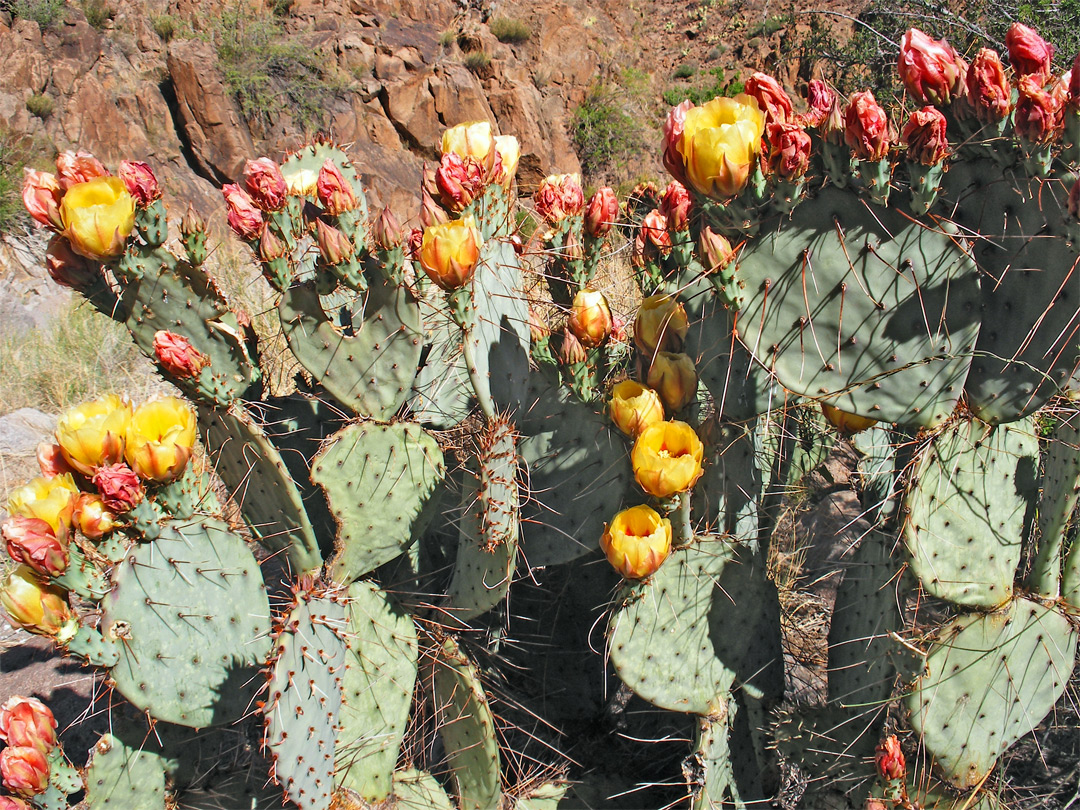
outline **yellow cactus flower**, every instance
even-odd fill
[[[120,255],[134,227],[135,202],[121,178],[106,176],[76,184],[67,190],[60,203],[60,215],[66,236],[75,252],[87,258],[99,261],[106,261]]]
[[[48,523],[58,537],[65,537],[72,524],[74,501],[79,492],[72,475],[67,473],[51,477],[36,477],[27,483],[11,492],[8,502],[8,511],[11,515],[39,519]]]
[[[62,644],[73,637],[78,628],[67,601],[65,591],[57,586],[43,584],[27,565],[19,565],[7,578],[0,590],[0,603],[14,624],[32,633],[56,637]]]
[[[827,420],[844,436],[851,436],[863,431],[877,424],[877,420],[872,419],[845,412],[829,404],[821,403],[821,409]]]
[[[641,432],[631,452],[631,460],[635,478],[646,492],[656,497],[665,498],[691,488],[702,474],[703,445],[691,426],[685,423],[674,420],[654,423]]]
[[[656,353],[649,366],[647,377],[647,384],[656,391],[667,408],[671,412],[677,412],[693,400],[697,393],[698,377],[694,361],[685,353],[673,353],[661,351]]]
[[[114,464],[124,458],[124,440],[131,417],[131,406],[116,395],[111,394],[71,409],[60,417],[56,431],[56,438],[64,458],[72,468],[90,477],[98,467]]]
[[[683,304],[670,295],[656,294],[642,299],[634,326],[634,341],[641,353],[651,357],[658,349],[662,351],[678,351],[682,346],[689,329],[688,318]]]
[[[507,188],[511,187],[520,159],[520,145],[516,137],[509,135],[494,136],[495,147],[501,160],[501,171],[492,179]]]
[[[135,409],[127,435],[126,456],[128,464],[142,478],[159,482],[169,482],[180,476],[191,457],[196,439],[196,419],[193,410],[180,399],[173,397],[161,397],[147,402]]]
[[[699,193],[718,199],[729,197],[739,193],[745,185],[756,160],[765,126],[765,117],[754,98],[743,93],[733,98],[717,98],[699,107],[687,109],[678,151],[682,154],[687,179]]]
[[[664,420],[664,407],[657,393],[651,389],[634,380],[625,380],[616,384],[612,389],[612,394],[609,404],[609,414],[615,425],[624,433],[630,436],[636,436],[648,426]]]
[[[420,264],[431,280],[443,290],[452,291],[465,285],[472,276],[478,261],[482,238],[471,215],[461,219],[424,228],[419,255]]]
[[[453,153],[463,158],[471,157],[484,164],[492,150],[496,148],[497,143],[492,133],[491,124],[486,121],[475,121],[461,124],[451,127],[444,131],[441,144],[441,154]]]
[[[672,543],[672,527],[669,520],[647,505],[640,505],[619,512],[605,528],[600,544],[609,562],[624,578],[641,579],[652,575],[670,554]]]

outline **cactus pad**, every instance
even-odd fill
[[[86,774],[86,803],[90,810],[152,810],[156,808],[164,809],[166,805],[165,784],[165,769],[160,757],[152,753],[129,747],[112,734],[105,734],[93,747]]]
[[[351,425],[338,432],[312,463],[311,479],[323,487],[338,526],[335,555],[329,562],[329,569],[335,582],[347,583],[398,556],[426,527],[436,491],[446,472],[441,450],[433,437],[414,424],[400,423],[389,425],[361,423]]]
[[[1063,692],[1074,663],[1078,634],[1066,617],[1045,606],[1026,599],[1018,599],[996,613],[965,615],[950,622],[939,633],[940,640],[929,653],[926,672],[907,699],[912,725],[949,783],[961,789],[977,785],[1004,751],[1041,721]]]
[[[253,692],[252,675],[269,650],[269,606],[260,570],[248,547],[220,521],[206,519],[196,523],[165,525],[158,540],[131,546],[124,560],[113,570],[113,590],[101,601],[103,635],[118,641],[119,661],[109,673],[118,690],[133,704],[158,719],[190,727],[204,727],[233,721],[248,711]]]
[[[403,810],[454,810],[454,805],[437,780],[429,773],[410,769],[393,773],[393,787],[394,807]]]
[[[902,533],[912,558],[912,570],[932,595],[964,605],[989,608],[1006,603],[1012,592],[1014,575],[1020,558],[1025,518],[1037,494],[1038,444],[1031,418],[1019,422],[991,427],[977,420],[960,421],[946,428],[922,451],[905,504],[908,516]]]
[[[347,647],[342,683],[343,703],[339,719],[341,726],[335,751],[335,779],[339,785],[355,791],[368,802],[383,802],[393,789],[392,778],[410,711],[417,672],[417,644],[416,629],[410,616],[399,608],[374,584],[363,581],[353,583],[348,590],[348,610]]]

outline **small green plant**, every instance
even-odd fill
[[[694,86],[681,86],[669,88],[663,92],[662,96],[665,103],[670,106],[674,106],[687,99],[696,105],[700,105],[720,96],[732,97],[743,91],[744,85],[736,73],[729,81],[722,67],[716,66],[707,73],[712,77],[712,81]]]
[[[696,63],[692,62],[684,62],[677,67],[673,74],[673,78],[678,79],[688,79],[693,77],[698,71],[698,67]]]
[[[154,32],[165,42],[169,42],[173,39],[180,27],[180,22],[176,18],[169,14],[161,14],[152,18],[152,25]]]
[[[23,170],[28,164],[33,165],[43,161],[43,156],[48,150],[47,146],[27,136],[22,136],[0,127],[0,233],[10,232],[28,223],[29,219],[21,199],[21,190],[23,179]]]
[[[448,29],[441,32],[438,39],[439,45],[445,48],[452,46],[455,40],[457,35],[455,31],[451,29]]]
[[[296,0],[271,0],[270,7],[273,15],[280,18],[289,16]]]
[[[644,149],[644,134],[639,116],[634,115],[632,99],[622,88],[601,84],[592,88],[582,103],[574,112],[572,133],[585,177],[593,178],[624,168],[633,157],[642,153]]]
[[[103,29],[108,22],[113,19],[115,12],[104,0],[84,0],[82,7],[88,23],[93,27],[97,29]]]
[[[497,17],[490,23],[490,29],[493,35],[501,42],[509,44],[519,44],[529,40],[532,32],[527,23],[517,19],[502,17]]]
[[[769,36],[787,26],[793,19],[789,16],[785,16],[773,15],[752,26],[747,32],[747,37],[760,37]]]
[[[54,110],[55,104],[51,97],[43,93],[38,93],[29,97],[26,102],[26,109],[33,115],[43,120],[49,117]]]
[[[11,6],[11,12],[15,17],[35,21],[43,31],[56,25],[62,20],[65,9],[65,0],[16,0]]]
[[[483,50],[471,52],[465,55],[463,59],[464,64],[468,69],[474,73],[479,73],[488,67],[491,62],[491,56]]]

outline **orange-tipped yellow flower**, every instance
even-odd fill
[[[577,292],[573,300],[567,325],[585,348],[594,348],[601,345],[611,333],[613,326],[613,320],[606,297],[598,290],[582,289]]]
[[[691,488],[702,475],[703,444],[690,425],[677,421],[657,422],[644,429],[638,437],[631,454],[631,460],[636,480],[646,492],[656,497],[665,498]]]
[[[698,378],[694,362],[689,356],[683,353],[657,352],[648,367],[647,384],[656,391],[669,411],[674,413],[680,410],[696,397]]]
[[[121,178],[115,177],[98,177],[87,182],[74,185],[64,194],[60,204],[60,215],[66,236],[75,252],[87,258],[104,262],[120,255],[134,227],[135,202]]]
[[[681,348],[689,328],[688,319],[683,304],[670,295],[656,294],[643,299],[634,326],[634,338],[639,351],[650,357],[657,351],[677,351]]]
[[[826,418],[842,435],[851,436],[863,431],[877,424],[877,420],[872,419],[845,412],[829,404],[821,403],[821,409]]]
[[[419,256],[420,264],[431,280],[443,290],[452,291],[465,285],[471,278],[477,264],[482,238],[470,215],[458,220],[430,226],[424,229]]]
[[[732,98],[716,98],[704,105],[686,110],[681,135],[675,147],[682,158],[687,180],[700,193],[720,200],[738,194],[744,187],[756,161],[765,124],[765,117],[756,99],[744,93]]]
[[[68,411],[60,417],[56,431],[56,438],[65,459],[73,468],[85,475],[92,475],[96,468],[117,462],[124,457],[124,440],[131,417],[131,406],[116,395],[107,395],[96,400],[82,404]]]
[[[93,493],[81,493],[75,500],[73,519],[73,523],[84,536],[92,540],[100,539],[114,529],[116,525],[116,515],[107,508],[101,496]]]
[[[26,484],[14,490],[9,496],[8,511],[11,515],[44,520],[59,537],[65,537],[72,523],[74,500],[79,491],[71,474],[64,474],[48,478],[44,477],[36,477]]]
[[[475,121],[461,124],[451,127],[444,131],[441,144],[441,154],[453,153],[463,158],[471,157],[486,165],[490,153],[497,148],[497,142],[492,133],[491,123],[485,121]],[[509,149],[509,144],[504,141],[504,145]]]
[[[128,464],[142,478],[162,482],[172,481],[182,473],[191,457],[196,439],[196,420],[193,410],[180,399],[173,397],[163,397],[146,402],[135,410],[128,429],[125,454]]]
[[[599,543],[612,566],[623,576],[630,579],[641,579],[652,575],[670,554],[672,542],[672,529],[670,521],[647,505],[640,505],[619,512],[606,527]]]
[[[634,380],[624,380],[613,387],[609,407],[609,414],[615,425],[625,434],[634,437],[650,425],[664,420],[664,408],[659,396],[656,392]]]
[[[514,179],[520,158],[520,145],[516,137],[509,135],[494,136],[495,146],[498,154],[499,160],[495,168],[495,173],[492,179],[506,188],[510,187]]]
[[[0,589],[0,604],[16,625],[32,633],[57,637],[62,643],[74,636],[78,626],[74,620],[63,589],[42,583],[28,566],[20,565],[7,578]]]

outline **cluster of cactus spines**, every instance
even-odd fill
[[[665,123],[663,160],[675,181],[638,187],[623,210],[610,188],[587,200],[576,175],[548,176],[533,197],[543,255],[524,255],[515,231],[517,142],[480,121],[447,129],[438,166],[424,170],[420,227],[407,233],[389,209],[370,217],[358,170],[342,150],[321,139],[276,162],[260,157],[223,191],[232,227],[274,291],[281,330],[307,377],[286,397],[266,379],[250,317],[232,308],[208,272],[206,227],[191,209],[178,228],[184,259],[172,253],[162,196],[150,166],[124,161],[116,178],[86,152],[60,155],[57,175],[28,171],[23,200],[37,221],[56,232],[45,259],[51,275],[124,325],[163,375],[193,401],[209,465],[190,464],[196,415],[172,400],[147,439],[128,426],[133,407],[114,396],[73,410],[39,458],[43,476],[15,493],[2,536],[19,567],[0,591],[11,617],[107,672],[118,696],[154,722],[155,745],[113,726],[80,779],[60,754],[44,765],[31,753],[0,775],[39,808],[61,808],[84,785],[89,808],[162,807],[192,789],[193,727],[223,733],[261,703],[270,773],[292,803],[309,810],[388,801],[419,808],[554,810],[627,781],[605,763],[568,791],[561,757],[540,780],[520,772],[513,727],[496,727],[496,711],[538,717],[537,740],[547,716],[582,727],[610,722],[600,651],[606,651],[625,698],[659,706],[693,741],[675,778],[693,807],[744,807],[776,794],[778,750],[821,790],[894,808],[948,794],[902,755],[917,740],[942,784],[966,791],[983,785],[1001,755],[1059,699],[1076,655],[1080,544],[1068,542],[1080,467],[1074,408],[1049,401],[1067,388],[1077,366],[1076,238],[1080,235],[1080,69],[1056,79],[1049,45],[1017,25],[1008,34],[1012,75],[984,48],[969,67],[951,47],[914,30],[904,36],[898,68],[913,108],[895,122],[868,90],[844,102],[823,82],[812,80],[803,112],[772,77],[755,72],[739,98],[676,106]],[[841,439],[861,453],[856,480],[869,528],[843,575],[830,628],[826,705],[778,709],[783,689],[779,601],[765,562],[784,499]],[[628,223],[634,275],[644,296],[630,335],[598,286],[597,269],[615,224]],[[900,692],[912,741],[885,735],[888,708]],[[267,798],[244,776],[218,797],[262,807]],[[417,745],[425,707],[431,705],[442,746]],[[930,597],[946,617],[929,629],[908,608]],[[260,567],[230,515],[281,564]],[[540,272],[549,301],[526,300],[525,272]],[[294,580],[288,605],[272,611],[266,590]],[[501,708],[484,687],[497,680],[512,698]],[[514,637],[543,632],[542,655]],[[1040,426],[1054,420],[1040,464]],[[218,499],[210,468],[229,492]]]

